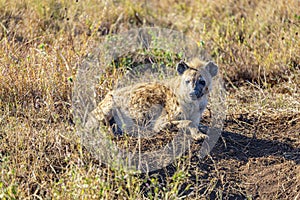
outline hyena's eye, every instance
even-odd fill
[[[185,83],[188,84],[190,83],[190,80],[186,80]]]
[[[200,79],[199,82],[199,84],[204,86],[206,83],[203,79]]]

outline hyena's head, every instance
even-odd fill
[[[217,75],[218,71],[218,66],[212,62],[205,63],[199,60],[200,59],[195,59],[190,62],[186,63],[182,61],[178,63],[177,67],[177,71],[181,78],[180,89],[181,96],[182,96],[187,100],[195,101],[196,100],[200,100],[201,98],[202,97],[207,95],[210,91],[212,87],[212,78]]]

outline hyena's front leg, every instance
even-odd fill
[[[189,134],[190,134],[193,139],[198,140],[206,139],[208,136],[199,131],[198,126],[194,125],[193,121],[189,120],[175,120],[177,121],[172,121],[172,124],[176,125],[178,128],[185,129],[185,131]]]
[[[160,116],[155,122],[153,129],[155,133],[156,132],[157,133],[163,130],[165,130],[169,128],[170,128],[171,124],[171,123],[169,120],[168,121],[166,116]]]

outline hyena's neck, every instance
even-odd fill
[[[164,81],[164,84],[174,92],[174,94],[180,94],[180,87],[181,81],[180,77],[174,77],[174,78],[167,80]]]

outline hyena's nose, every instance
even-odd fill
[[[197,90],[196,89],[195,94],[197,97],[200,97],[201,93],[201,91]]]
[[[200,92],[196,90],[193,92],[197,97],[199,95],[200,93]]]
[[[199,98],[203,95],[202,89],[198,90],[196,90],[193,92],[196,97]]]

